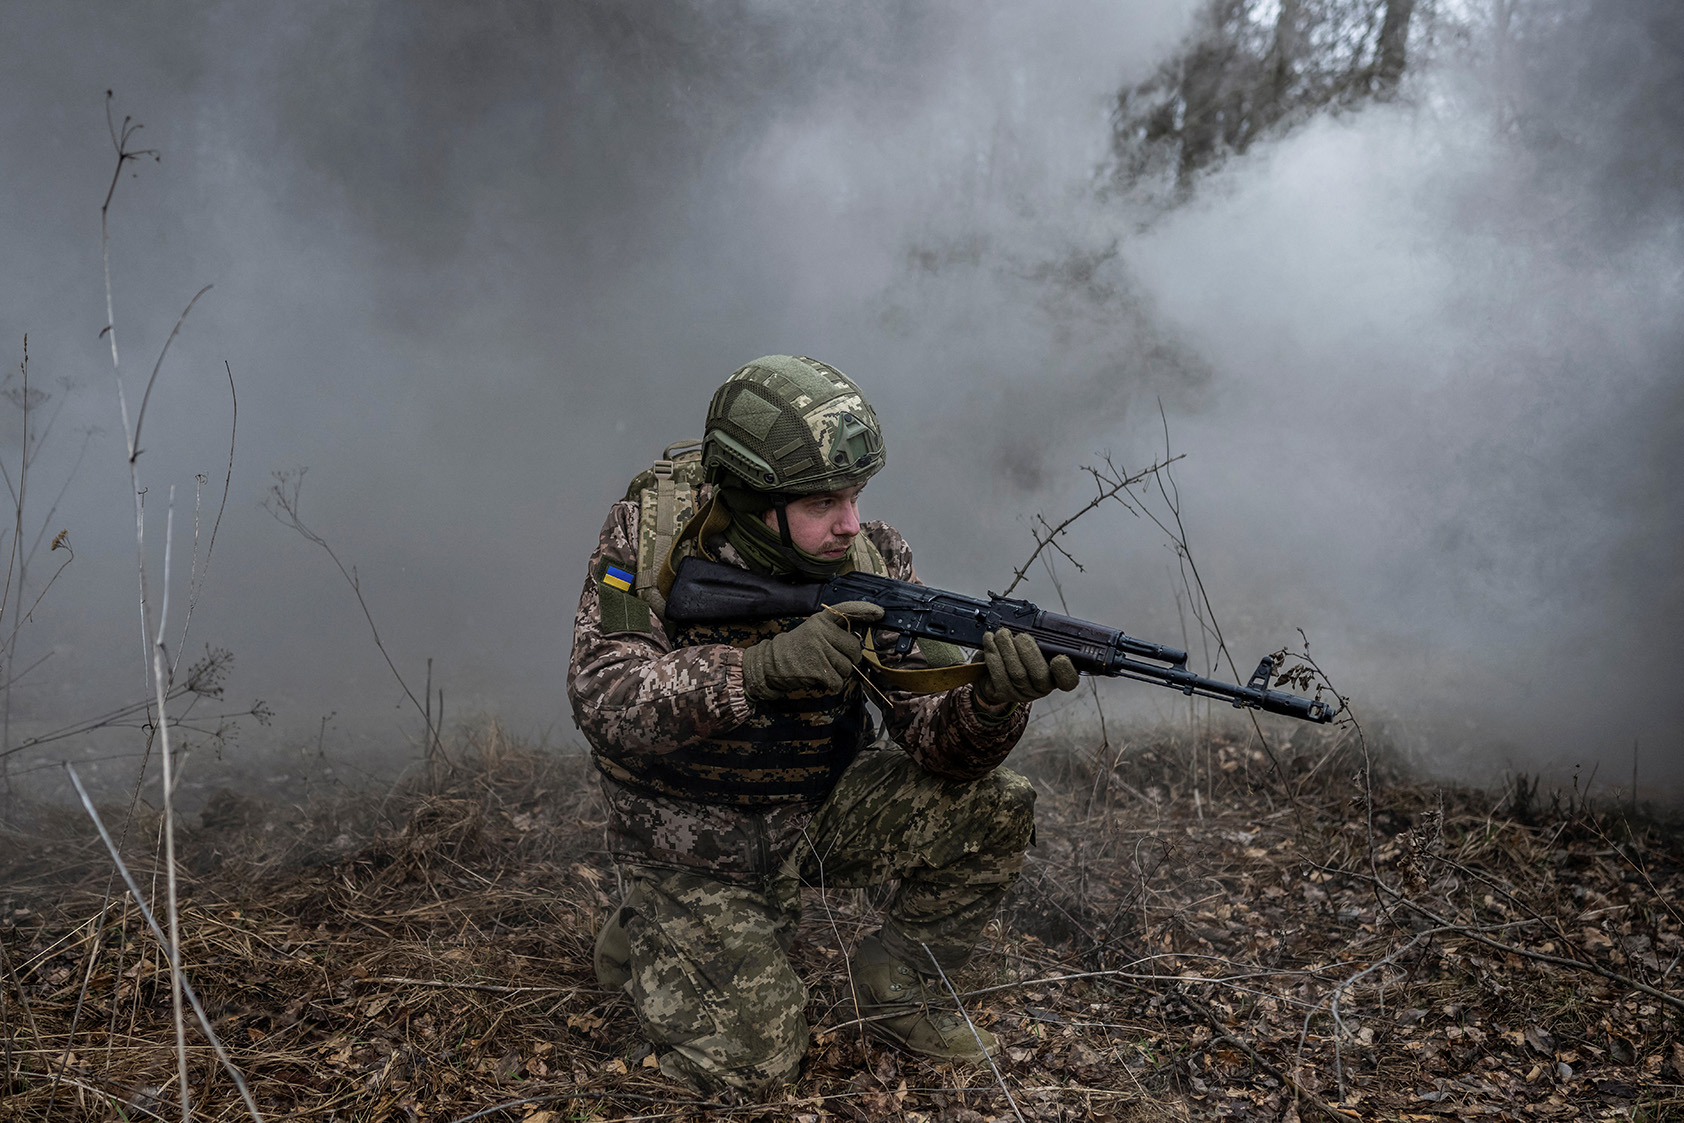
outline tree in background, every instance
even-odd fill
[[[1186,43],[1145,82],[1119,92],[1113,114],[1113,177],[1120,188],[1135,189],[1152,180],[1172,180],[1178,195],[1186,195],[1197,173],[1232,153],[1244,152],[1256,139],[1325,110],[1351,107],[1370,100],[1389,100],[1397,95],[1408,67],[1417,0],[1205,0]]]

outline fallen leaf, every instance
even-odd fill
[[[1524,1038],[1528,1045],[1541,1055],[1548,1057],[1553,1055],[1557,1046],[1551,1034],[1537,1026],[1529,1026],[1524,1032]]]

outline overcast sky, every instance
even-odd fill
[[[390,653],[418,690],[431,657],[449,717],[499,716],[519,735],[577,744],[563,689],[570,616],[606,506],[669,440],[697,434],[710,391],[743,361],[773,351],[813,354],[856,377],[884,417],[890,461],[866,501],[911,539],[924,580],[970,591],[1001,587],[1029,550],[1031,516],[1063,517],[1086,500],[1085,463],[1145,464],[1163,449],[1162,400],[1190,543],[1240,664],[1308,632],[1317,656],[1380,730],[1446,773],[1603,766],[1601,784],[1628,783],[1633,741],[1654,791],[1684,782],[1680,546],[1680,37],[1667,5],[1620,4],[1537,44],[1505,87],[1449,64],[1402,102],[1316,122],[1224,166],[1180,209],[1153,213],[1098,190],[1114,91],[1147,75],[1187,27],[1183,0],[1136,3],[530,3],[0,4],[0,358],[15,367],[28,333],[31,381],[68,403],[33,467],[31,537],[91,425],[99,428],[50,525],[67,529],[77,557],[19,633],[18,667],[53,653],[13,691],[14,727],[29,732],[142,694],[131,501],[105,325],[98,211],[114,169],[104,92],[161,159],[129,165],[111,210],[116,327],[131,408],[181,308],[206,283],[149,401],[139,466],[157,567],[167,491],[176,487],[175,619],[179,625],[195,473],[208,476],[206,528],[228,463],[230,367],[240,403],[232,488],[188,649],[231,648],[228,710],[264,697],[278,716],[225,752],[255,774],[316,749],[384,769],[418,727],[332,562],[260,508],[272,472],[306,467],[302,514],[356,570]],[[1178,580],[1161,532],[1117,508],[1082,520],[1061,570],[1071,611],[1179,643]],[[1130,684],[1107,697],[1146,718],[1176,712],[1173,695]],[[133,736],[66,743],[17,764],[122,751]],[[36,590],[61,553],[38,555],[28,577]],[[8,417],[0,452],[16,466],[18,425]]]

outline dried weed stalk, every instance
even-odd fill
[[[306,525],[300,515],[301,488],[307,468],[274,471],[264,507],[275,519],[324,551],[350,587],[365,618],[376,646],[397,683],[423,720],[426,740],[426,758],[429,763],[437,756],[446,760],[440,730],[443,706],[442,689],[439,696],[439,720],[436,721],[431,709],[431,687],[432,659],[427,661],[427,685],[424,689],[425,703],[418,700],[394,662],[380,636],[372,611],[363,594],[356,566],[346,567],[328,541]]]

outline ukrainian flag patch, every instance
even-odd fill
[[[606,564],[601,580],[607,586],[629,593],[633,589],[634,575],[611,564]]]

